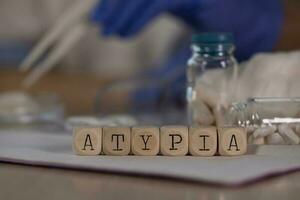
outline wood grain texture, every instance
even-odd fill
[[[108,155],[123,156],[127,155],[130,153],[131,147],[131,131],[129,127],[104,127],[103,130],[103,150],[104,154]]]
[[[160,135],[159,128],[157,127],[134,127],[132,128],[131,139],[131,146],[132,152],[134,155],[149,156],[154,156],[158,154],[159,153],[160,141]]]
[[[219,154],[225,156],[235,156],[242,155],[246,154],[247,150],[247,134],[245,129],[244,128],[234,127],[225,127],[221,128],[218,128],[218,132],[219,146],[218,144],[219,150]]]
[[[162,155],[169,156],[183,156],[187,154],[188,152],[188,128],[184,126],[164,126],[160,128],[161,133],[160,142],[160,147]]]
[[[197,127],[190,127],[189,130],[189,153],[194,156],[213,156],[216,154],[217,150],[218,139],[217,136],[217,131],[216,127],[210,126],[199,126]]]
[[[78,128],[74,128],[73,131],[73,151],[78,155],[85,155],[87,156],[98,155],[101,153],[102,147],[102,128],[85,127],[82,127]]]

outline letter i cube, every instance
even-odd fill
[[[86,127],[81,127],[79,128],[74,128],[73,131],[73,151],[78,155],[98,155],[101,153],[102,145],[102,129],[100,128]]]
[[[188,152],[188,128],[184,126],[163,126],[165,127],[161,127],[161,136],[160,141],[161,153],[166,156],[183,156],[187,154]]]
[[[217,150],[217,141],[218,143],[217,135],[217,131],[216,127],[210,126],[200,126],[198,127],[190,127],[189,132],[189,151],[191,155],[196,156],[212,156],[216,154]]]
[[[103,150],[104,154],[109,155],[124,156],[129,154],[130,152],[131,147],[130,134],[130,128],[128,127],[104,127],[103,130]]]
[[[218,128],[219,146],[219,154],[225,156],[234,156],[246,154],[247,150],[247,134],[245,129],[241,127],[221,127],[223,128]]]

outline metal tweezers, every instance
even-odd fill
[[[88,19],[89,14],[95,5],[98,0],[78,0],[62,15],[52,29],[49,30],[46,34],[34,48],[26,58],[21,64],[19,68],[22,72],[28,71],[33,68],[33,69],[24,80],[22,83],[22,87],[29,88],[35,83],[44,75],[53,68],[84,35],[89,29],[91,25]],[[45,53],[51,48],[49,47],[53,47],[49,52],[47,56],[44,57]]]

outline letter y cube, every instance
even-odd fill
[[[132,146],[132,151],[134,155],[149,156],[153,156],[158,154],[159,152],[160,133],[158,127],[133,127],[132,130],[131,140]]]

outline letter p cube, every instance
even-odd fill
[[[163,155],[170,156],[183,156],[187,154],[188,152],[188,128],[183,126],[163,126],[165,127],[161,127],[161,152]]]

